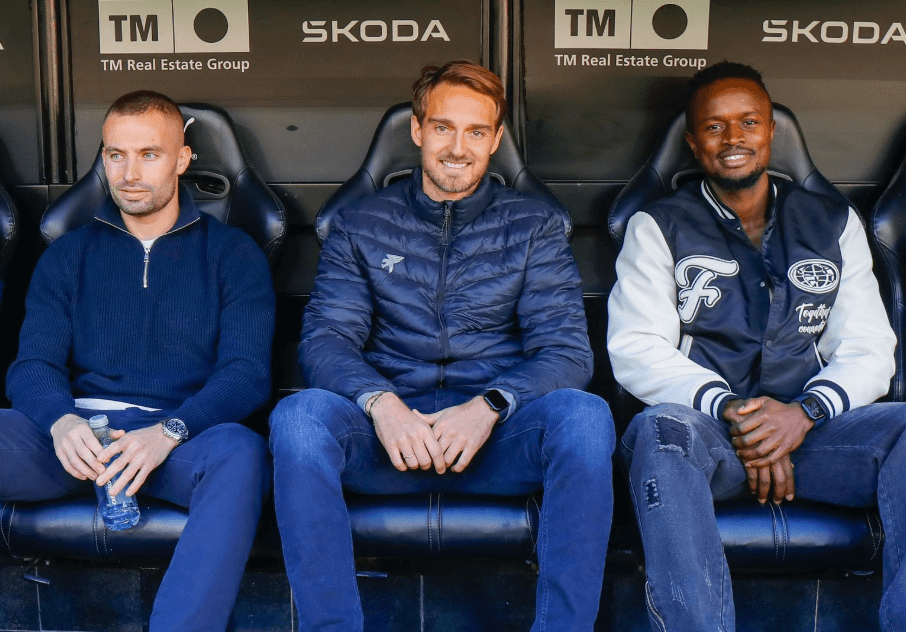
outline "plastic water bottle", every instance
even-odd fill
[[[99,501],[98,510],[107,529],[115,531],[130,529],[139,522],[140,512],[134,496],[126,496],[125,489],[114,495],[110,495],[110,490],[120,476],[119,473],[102,487],[95,484],[95,488]],[[104,449],[112,443],[109,431],[108,419],[106,415],[101,414],[93,416],[89,420],[89,425],[93,433]],[[107,464],[108,468],[119,455],[112,458]]]

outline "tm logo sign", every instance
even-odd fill
[[[710,0],[623,0],[555,0],[555,48],[640,49],[707,49],[710,7]]]
[[[249,31],[248,0],[98,0],[99,16],[100,52],[106,54],[159,53],[249,52]]]

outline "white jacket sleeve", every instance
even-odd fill
[[[638,212],[628,222],[624,244],[616,263],[617,280],[608,301],[608,350],[616,379],[625,389],[647,404],[676,403],[689,406],[720,420],[725,402],[735,397],[724,378],[689,359],[680,350],[680,320],[677,311],[677,299],[673,256],[655,220],[645,212]]]
[[[850,208],[848,221],[839,241],[842,258],[842,268],[837,297],[817,346],[820,357],[827,360],[826,366],[806,384],[805,391],[816,396],[831,417],[872,402],[887,393],[890,379],[895,370],[894,351],[896,340],[880,297],[877,281],[872,272],[872,259],[863,227],[855,211]]]

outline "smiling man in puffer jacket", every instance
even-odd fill
[[[538,549],[540,569],[534,630],[592,630],[598,607],[612,507],[611,456],[615,444],[612,418],[604,400],[581,391],[591,378],[592,364],[579,277],[560,219],[549,206],[504,187],[487,175],[487,166],[501,139],[506,105],[499,79],[482,67],[466,62],[452,62],[440,68],[426,67],[414,85],[412,138],[422,151],[422,166],[411,177],[342,210],[322,250],[315,288],[304,317],[300,362],[311,389],[283,400],[271,417],[271,448],[275,457],[276,507],[288,573],[303,630],[362,630],[363,620],[356,585],[350,526],[342,490],[376,494],[451,492],[510,495],[544,491]]]

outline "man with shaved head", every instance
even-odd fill
[[[227,626],[272,476],[263,438],[239,423],[269,399],[270,390],[270,348],[274,322],[274,297],[266,257],[247,235],[199,212],[186,188],[179,188],[179,177],[189,165],[192,150],[184,144],[183,119],[177,106],[167,97],[150,91],[121,96],[108,111],[103,127],[103,159],[110,195],[88,224],[55,240],[38,263],[28,294],[18,356],[7,376],[7,391],[14,408],[0,412],[0,500],[37,501],[86,494],[121,473],[109,493],[142,494],[189,508],[189,517],[154,603],[150,631],[222,630]],[[107,414],[115,443],[102,449],[86,420],[97,413]]]
[[[842,198],[818,195],[767,172],[774,130],[772,102],[758,72],[746,65],[724,62],[699,72],[691,81],[686,118],[686,139],[705,175],[631,217],[617,265],[618,281],[610,297],[608,348],[618,382],[650,407],[635,417],[623,438],[620,452],[627,469],[645,550],[647,580],[646,597],[653,631],[735,630],[732,589],[712,501],[754,494],[761,503],[791,501],[796,497],[855,507],[878,505],[886,536],[883,556],[884,590],[879,619],[884,632],[906,631],[906,577],[901,566],[906,520],[906,404],[872,403],[886,393],[894,368],[894,339],[872,270],[871,255],[859,216]]]

